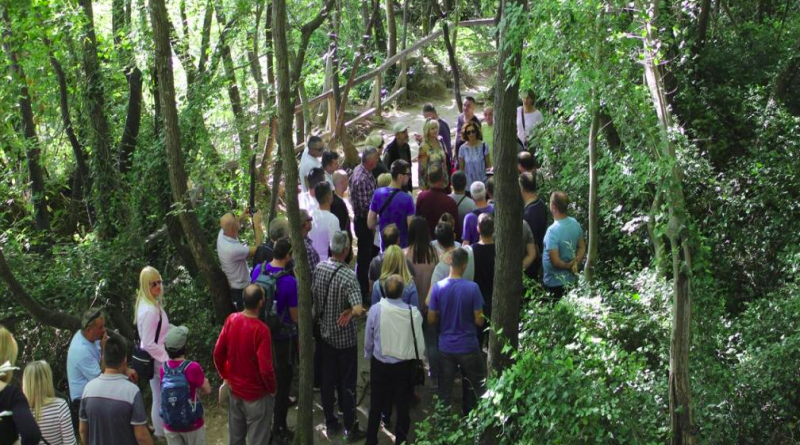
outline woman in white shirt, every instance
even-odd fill
[[[543,123],[543,115],[535,106],[535,96],[533,90],[528,90],[523,100],[523,105],[517,108],[516,118],[517,126],[517,134],[518,142],[524,150],[528,150],[528,142],[537,126]]]
[[[69,406],[66,400],[56,397],[53,383],[52,370],[47,361],[34,361],[27,365],[23,373],[23,392],[28,400],[31,410],[42,434],[43,443],[47,443],[51,445],[76,445],[76,441]]]
[[[163,423],[159,413],[161,402],[161,386],[159,370],[164,362],[168,360],[168,356],[164,346],[164,341],[170,327],[168,318],[163,306],[163,282],[160,274],[154,267],[148,266],[140,272],[140,284],[135,304],[134,319],[140,338],[140,347],[151,355],[154,360],[154,376],[150,381],[152,393],[152,402],[151,415],[156,437],[163,438],[164,434]],[[156,339],[159,322],[161,322],[161,328]]]

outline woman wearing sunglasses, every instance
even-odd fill
[[[486,178],[486,170],[491,167],[491,162],[488,147],[483,140],[480,130],[479,125],[473,122],[468,122],[463,127],[461,137],[464,143],[459,150],[459,169],[463,171],[467,178],[467,187],[470,187],[472,183],[476,181],[485,182]]]
[[[155,268],[148,266],[140,272],[140,285],[137,295],[134,314],[134,322],[138,331],[141,349],[150,354],[154,362],[154,375],[150,382],[152,393],[152,403],[151,416],[153,423],[154,433],[157,438],[164,438],[164,431],[163,422],[159,414],[161,402],[161,385],[159,371],[163,363],[169,359],[164,344],[165,339],[170,327],[169,321],[163,306],[163,283],[161,275]]]

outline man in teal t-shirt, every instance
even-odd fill
[[[575,283],[577,279],[577,266],[582,263],[585,253],[585,243],[582,228],[576,220],[568,215],[568,198],[564,192],[557,191],[551,195],[550,204],[550,209],[555,222],[547,229],[544,239],[543,268],[543,281],[553,300],[557,302],[563,295],[565,285]]]

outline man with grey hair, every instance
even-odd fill
[[[477,228],[479,215],[486,213],[494,215],[494,206],[489,203],[486,186],[481,181],[474,181],[470,187],[471,196],[477,208],[465,216],[463,223],[462,244],[465,245],[476,244],[479,240],[479,234]]]
[[[278,239],[289,236],[289,227],[288,218],[282,215],[276,217],[269,223],[268,232],[268,240],[260,245],[258,247],[253,258],[253,266],[261,265],[265,262],[270,262],[273,258],[273,252],[274,244]]]
[[[322,359],[325,372],[322,377],[321,397],[329,436],[343,429],[334,409],[334,390],[341,384],[343,391],[341,402],[345,432],[349,442],[354,442],[364,438],[364,433],[359,428],[355,416],[357,365],[358,359],[355,317],[363,314],[361,290],[355,274],[344,262],[350,249],[349,237],[345,231],[338,231],[333,234],[329,245],[331,256],[325,261],[319,264],[313,277],[312,288],[315,321],[319,326],[318,346],[322,351]]]
[[[356,263],[356,271],[362,295],[362,301],[369,301],[368,272],[372,258],[378,254],[378,249],[374,244],[374,231],[367,224],[371,203],[376,187],[376,182],[371,172],[377,164],[379,158],[377,148],[367,146],[361,153],[361,164],[355,168],[349,182],[351,203],[354,216],[354,224],[358,245],[358,251]]]

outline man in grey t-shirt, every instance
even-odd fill
[[[101,375],[87,384],[81,398],[79,431],[82,443],[89,445],[113,444],[118,445],[153,445],[152,439],[146,425],[147,417],[141,394],[137,386],[129,381],[125,373],[127,369],[127,341],[118,335],[111,335],[105,341],[103,348],[103,356],[106,369]]]
[[[477,208],[477,207],[473,199],[466,195],[467,180],[464,172],[459,170],[453,174],[451,180],[454,192],[449,195],[457,204],[458,210],[459,223],[458,227],[463,227],[463,224],[465,216]],[[456,238],[460,239],[461,233],[456,233]]]

